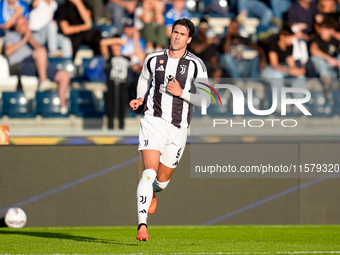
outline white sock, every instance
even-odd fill
[[[152,200],[153,194],[153,183],[156,177],[156,171],[152,169],[147,169],[143,171],[142,176],[138,185],[137,190],[137,209],[138,221],[138,225],[143,223],[147,225],[147,222],[148,210]]]
[[[166,188],[170,181],[170,178],[168,181],[164,182],[159,182],[157,179],[157,177],[153,183],[153,191],[154,193],[159,192],[165,189]]]

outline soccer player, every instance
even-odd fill
[[[146,57],[141,74],[138,81],[137,90],[137,99],[131,100],[130,105],[134,111],[145,102],[144,111],[144,115],[141,121],[141,126],[139,136],[139,149],[142,153],[143,160],[145,169],[142,174],[137,190],[138,233],[137,238],[138,241],[147,241],[149,237],[147,229],[147,215],[155,212],[157,203],[154,193],[164,190],[169,183],[172,174],[179,162],[183,153],[186,144],[187,136],[187,131],[192,115],[192,104],[200,106],[204,100],[208,106],[210,103],[210,98],[206,93],[196,89],[193,79],[198,78],[202,78],[205,83],[208,83],[207,70],[201,59],[187,51],[187,45],[191,42],[195,29],[193,23],[188,19],[183,18],[174,22],[170,39],[170,48],[151,53]]]

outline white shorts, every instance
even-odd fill
[[[139,145],[138,150],[157,150],[161,153],[160,160],[161,163],[170,168],[176,168],[182,156],[183,152],[185,148],[187,137],[187,129],[180,129],[176,127],[172,124],[159,117],[155,117],[150,115],[146,115],[140,120],[141,124],[139,136]]]

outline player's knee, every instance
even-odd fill
[[[157,179],[156,177],[154,184],[155,185],[157,186],[157,189],[153,189],[157,192],[164,190],[168,185],[170,181],[170,178],[168,181],[164,182],[159,182]]]
[[[155,170],[151,169],[145,169],[142,174],[141,180],[145,181],[146,182],[151,182],[153,183],[156,177],[156,173],[157,174]]]

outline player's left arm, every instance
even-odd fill
[[[209,96],[210,90],[208,87],[203,85],[204,84],[208,84],[208,83],[207,79],[203,79],[201,80],[206,82],[200,82],[204,90],[198,89],[197,88],[197,93],[195,93],[195,94],[185,90],[183,90],[182,94],[180,97],[184,99],[186,101],[194,105],[198,106],[202,106],[203,102],[206,102],[206,105],[209,106],[211,102],[211,97]]]
[[[174,80],[169,82],[167,86],[167,91],[172,94],[172,95],[177,96],[194,105],[198,106],[202,106],[202,102],[206,102],[206,105],[210,105],[211,101],[211,97],[209,96],[210,90],[207,86],[203,85],[205,84],[209,85],[208,79],[207,72],[203,71],[203,69],[200,64],[198,64],[199,68],[198,69],[198,73],[196,81],[198,80],[200,82],[196,85],[198,85],[202,86],[204,90],[199,89],[195,89],[197,93],[192,93],[187,90],[183,90],[177,80],[174,77]],[[194,82],[193,86],[197,87]],[[209,93],[205,92],[208,91]]]

